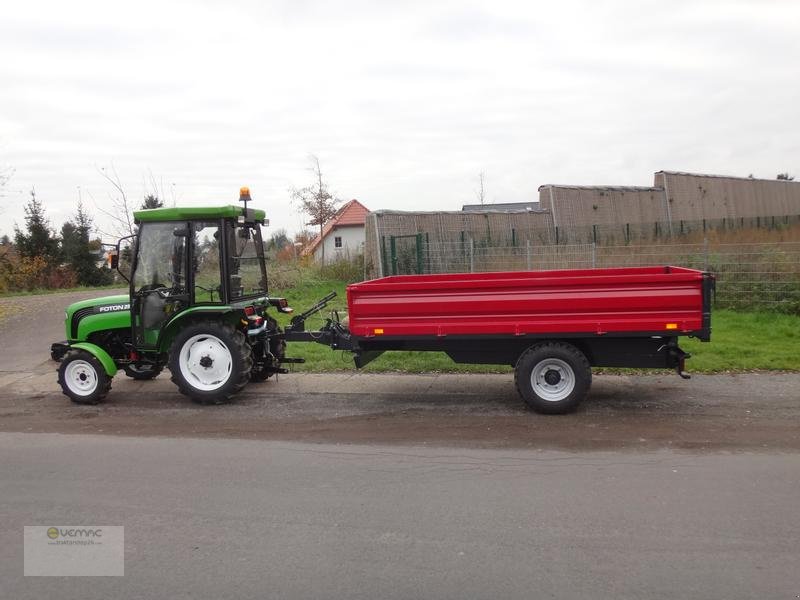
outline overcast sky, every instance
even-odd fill
[[[100,2],[27,0],[3,3],[0,18],[0,164],[15,171],[0,200],[0,233],[11,233],[32,185],[57,226],[74,211],[79,194],[94,213],[93,202],[107,203],[110,190],[96,169],[115,166],[130,196],[138,200],[149,190],[151,173],[169,203],[206,205],[236,202],[240,185],[249,185],[256,205],[265,208],[274,228],[298,229],[303,222],[289,202],[288,187],[307,184],[310,152],[318,155],[330,186],[343,198],[359,198],[369,209],[454,210],[475,201],[479,172],[485,172],[488,202],[536,200],[538,185],[550,183],[650,185],[654,170],[666,169],[774,178],[780,170],[800,175],[800,1],[709,2],[637,1],[457,2],[173,1]]]

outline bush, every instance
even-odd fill
[[[320,277],[327,280],[338,280],[347,283],[352,283],[362,281],[364,277],[364,270],[363,255],[359,255],[353,260],[340,260],[326,264],[318,269]]]

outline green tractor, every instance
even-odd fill
[[[249,190],[243,187],[239,196],[244,205],[203,208],[163,208],[134,212],[137,234],[120,240],[111,254],[111,263],[129,282],[129,294],[82,301],[69,306],[64,316],[67,340],[51,345],[52,359],[59,361],[58,380],[65,395],[78,404],[96,404],[105,397],[118,370],[137,380],[154,379],[166,366],[180,391],[200,404],[223,403],[251,381],[264,381],[273,374],[287,372],[282,363],[303,361],[285,357],[285,337],[276,320],[267,313],[270,306],[283,313],[292,313],[285,299],[269,297],[261,226],[267,224],[264,211],[248,208]],[[129,265],[129,274],[124,273],[119,264]]]

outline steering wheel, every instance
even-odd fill
[[[138,293],[142,294],[150,292],[155,292],[160,298],[165,299],[169,297],[169,292],[172,289],[160,283],[153,283],[141,287]]]
[[[216,286],[212,288],[207,288],[197,284],[195,284],[195,288],[198,288],[210,294],[210,301],[213,302],[214,300],[213,296],[215,292],[219,295],[221,286]]]

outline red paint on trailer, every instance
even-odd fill
[[[702,328],[703,308],[703,272],[681,267],[662,266],[601,269],[473,273],[394,276],[348,285],[349,329],[353,335],[362,337],[391,336],[507,335],[578,333],[590,335],[660,332],[671,335],[685,335]]]

